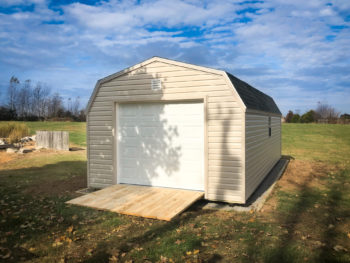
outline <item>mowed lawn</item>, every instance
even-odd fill
[[[287,169],[261,211],[242,213],[201,209],[203,201],[196,204],[171,222],[166,222],[123,215],[81,207],[65,205],[65,201],[79,195],[74,192],[86,186],[86,151],[58,152],[46,150],[25,155],[0,155],[3,161],[0,165],[0,261],[9,262],[350,262],[350,126],[333,125],[285,124],[283,128],[283,154],[290,156],[291,160]],[[39,123],[32,123],[31,129],[42,129]]]
[[[303,124],[287,123],[283,125],[283,154],[290,155],[297,159],[300,159],[316,161],[324,161],[334,163],[342,163],[349,161],[350,145],[350,125],[313,124]]]

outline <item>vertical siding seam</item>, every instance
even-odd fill
[[[86,118],[87,118],[86,127],[86,136],[87,152],[87,183],[87,187],[90,188],[91,184],[90,179],[91,181],[90,174],[90,152],[89,147],[90,149],[89,136],[90,138],[89,133],[89,113],[87,113]]]
[[[282,118],[280,118],[279,123],[280,137],[280,159],[282,155]]]
[[[246,113],[245,110],[242,114],[242,120],[241,143],[242,151],[241,155],[242,161],[242,175],[243,181],[242,179],[243,184],[242,189],[243,187],[242,197],[242,201],[245,203],[247,199],[246,194],[246,153],[246,124],[245,126],[246,118]]]
[[[208,197],[208,192],[209,186],[208,188],[209,176],[209,151],[208,146],[209,148],[208,139],[208,128],[207,119],[208,121],[207,106],[208,96],[206,95],[203,100],[204,114],[204,143],[204,151],[205,159],[204,163],[205,167],[204,166],[205,185],[205,199],[209,198]]]
[[[117,164],[117,160],[118,156],[117,151],[118,151],[117,138],[117,131],[118,127],[117,115],[118,114],[117,110],[117,103],[114,103],[114,101],[112,107],[113,111],[112,114],[113,118],[112,123],[113,121],[112,136],[113,136],[112,149],[113,168],[112,181],[113,184],[117,184],[117,168],[118,170]]]

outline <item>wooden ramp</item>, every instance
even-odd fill
[[[196,201],[204,197],[204,192],[169,188],[130,185],[122,184],[117,184],[95,192],[90,193],[66,202],[68,204],[78,205],[125,214],[169,221],[187,208]]]

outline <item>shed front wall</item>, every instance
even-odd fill
[[[246,189],[246,198],[247,200],[256,189],[273,167],[277,163],[281,156],[281,116],[264,113],[251,113],[247,112],[245,116],[245,136],[246,140],[245,149]],[[269,136],[269,116],[271,116],[271,136]]]
[[[87,132],[88,140],[88,187],[103,188],[116,183],[116,170],[115,163],[116,153],[114,136],[115,126],[115,107],[117,101],[138,101],[142,102],[171,100],[179,101],[191,98],[205,99],[206,119],[207,160],[206,175],[206,199],[241,203],[245,201],[244,186],[244,154],[242,149],[244,134],[244,114],[233,94],[233,90],[222,75],[163,62],[155,61],[106,82],[101,85],[92,103],[88,116]],[[156,78],[161,80],[162,90],[151,90],[151,81]]]

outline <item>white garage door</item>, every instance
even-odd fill
[[[203,103],[192,103],[162,103],[120,104],[118,110],[117,118],[118,134],[117,157],[118,155],[117,167],[117,183],[146,185],[187,189],[198,190],[204,190],[204,116]]]

